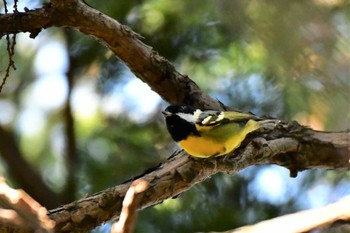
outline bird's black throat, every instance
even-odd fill
[[[170,134],[174,141],[178,142],[185,139],[190,135],[195,135],[200,136],[200,135],[196,128],[194,124],[189,122],[174,114],[165,118],[166,122],[167,128]]]

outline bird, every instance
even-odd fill
[[[185,105],[170,105],[161,113],[164,115],[168,131],[174,141],[178,143],[189,155],[200,158],[207,158],[221,156],[225,155],[239,147],[248,134],[256,130],[261,126],[260,121],[263,119],[250,113],[246,113],[235,111],[225,111],[205,110],[197,109],[191,106]]]

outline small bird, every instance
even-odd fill
[[[233,111],[217,111],[209,110],[203,111],[190,106],[178,105],[170,105],[162,112],[165,117],[167,128],[172,138],[189,154],[195,157],[206,158],[225,155],[240,146],[241,142],[246,138],[247,134],[259,128],[261,124],[258,122],[262,119],[252,114],[244,113]]]

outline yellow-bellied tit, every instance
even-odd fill
[[[172,138],[189,154],[195,157],[205,158],[224,155],[236,149],[246,137],[249,133],[259,128],[260,126],[259,120],[263,119],[251,114],[232,111],[213,111],[209,110],[205,111],[188,106],[170,105],[162,112],[165,117],[167,128]]]

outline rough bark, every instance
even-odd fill
[[[194,159],[182,151],[171,157],[152,171],[135,178],[144,180],[150,184],[149,188],[145,191],[140,205],[141,209],[160,203],[168,198],[175,197],[213,175],[220,172],[234,174],[249,166],[259,164],[278,164],[291,170],[291,176],[296,176],[298,172],[313,168],[336,169],[350,169],[350,132],[319,132],[294,124],[277,123],[276,125],[270,123],[263,128],[246,139],[243,146],[229,156],[210,159]],[[124,196],[132,181],[120,185],[50,211],[49,217],[57,222],[56,228],[59,232],[82,231],[91,229],[111,219],[119,216]],[[248,145],[244,144],[249,141]]]
[[[143,38],[126,26],[122,25],[112,18],[92,8],[78,0],[65,0],[63,1],[53,1],[40,9],[32,10],[25,13],[17,13],[0,15],[0,38],[7,33],[26,32],[31,32],[33,36],[37,35],[41,30],[51,26],[63,27],[67,27],[78,30],[83,33],[94,37],[99,41],[104,44],[129,66],[132,72],[139,78],[146,83],[165,100],[171,103],[179,103],[192,105],[196,107],[211,109],[222,109],[223,107],[218,101],[201,92],[198,86],[190,79],[185,75],[179,74],[171,63],[161,56],[150,47],[146,45],[139,39]]]

